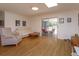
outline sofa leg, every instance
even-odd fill
[[[16,46],[17,48],[17,43]]]
[[[1,47],[4,47],[6,45],[1,45]]]

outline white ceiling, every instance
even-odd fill
[[[58,6],[52,7],[53,8],[49,8],[43,3],[0,3],[0,10],[4,10],[8,11],[13,12],[24,15],[30,15],[41,14],[51,12],[53,12],[51,13],[56,12],[66,10],[79,9],[79,4],[77,3],[58,3]],[[31,8],[34,6],[39,8],[39,10],[37,11],[33,11]]]

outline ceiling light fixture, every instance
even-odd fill
[[[40,8],[37,7],[32,7],[32,10],[36,11]]]
[[[45,3],[48,8],[53,7],[59,5],[56,3]]]

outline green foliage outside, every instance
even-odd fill
[[[52,22],[48,21],[47,26],[48,27],[50,27],[57,26],[57,22]]]

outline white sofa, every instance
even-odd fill
[[[32,34],[32,30],[29,28],[27,28],[23,27],[25,28],[21,27],[19,28],[17,28],[15,32],[19,34],[22,38],[27,37],[31,32]]]
[[[4,45],[11,45],[16,44],[16,45],[22,40],[21,36],[17,35],[19,34],[14,34],[11,30],[11,28],[1,28],[0,31],[1,39],[1,43],[2,47]]]

